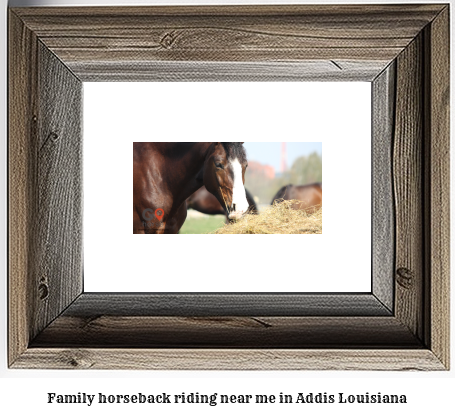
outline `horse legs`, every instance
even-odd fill
[[[187,216],[187,207],[185,201],[176,211],[174,215],[168,219],[165,225],[165,229],[163,233],[170,234],[178,234],[180,230],[180,229],[185,221]]]

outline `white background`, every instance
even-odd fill
[[[266,393],[319,391],[355,393],[373,392],[407,393],[410,403],[405,406],[375,405],[328,406],[298,405],[292,407],[272,406],[267,408],[234,406],[216,407],[185,406],[184,411],[191,414],[212,413],[254,413],[259,410],[263,413],[279,413],[301,414],[305,413],[318,414],[391,414],[450,413],[454,408],[453,393],[455,386],[454,371],[425,373],[407,372],[346,372],[268,371],[264,372],[228,371],[215,371],[211,372],[195,371],[122,372],[114,371],[74,371],[6,370],[6,318],[7,314],[6,297],[6,92],[6,1],[2,0],[1,14],[3,34],[0,38],[0,43],[3,65],[0,66],[1,76],[0,112],[1,148],[0,156],[2,163],[0,186],[4,198],[0,208],[2,212],[0,226],[4,237],[0,241],[2,245],[0,260],[3,272],[0,286],[2,302],[0,366],[0,384],[0,410],[5,413],[86,414],[109,414],[140,413],[149,414],[155,412],[163,414],[172,413],[183,407],[158,408],[150,407],[136,408],[121,406],[110,406],[105,410],[95,407],[46,405],[46,393],[54,391],[67,394],[80,392],[97,393],[161,392],[176,393],[196,391],[203,393]],[[64,5],[123,4],[127,2],[112,0],[79,0],[11,0],[9,4],[15,6],[36,5]],[[163,4],[199,4],[203,1],[177,1],[159,2]],[[156,4],[158,2],[135,0],[134,4]],[[283,0],[281,3],[306,3],[304,1]],[[307,3],[339,3],[338,1],[308,2]],[[250,0],[249,3],[272,3],[266,0],[261,2]],[[218,4],[222,3],[214,0],[205,3]],[[364,3],[385,3],[381,0]],[[455,221],[452,219],[452,235],[454,230]],[[451,332],[455,331],[452,317]],[[230,4],[240,4],[245,2],[234,1]],[[426,3],[439,3],[439,1],[426,1]],[[388,3],[400,3],[400,1],[388,1]],[[452,86],[455,81],[452,73]],[[452,346],[455,341],[452,334]]]
[[[290,82],[272,83],[116,83],[84,83],[84,291],[135,292],[142,291],[169,292],[371,292],[371,83]],[[324,210],[322,235],[133,235],[131,220],[132,178],[132,142],[137,141],[215,141],[321,141],[323,145]]]

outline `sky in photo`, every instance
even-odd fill
[[[272,165],[276,172],[280,172],[281,160],[281,142],[245,142],[244,146],[247,152],[248,160],[256,161],[262,164]],[[286,142],[287,166],[290,168],[297,157],[306,156],[314,152],[315,152],[322,156],[322,142]]]

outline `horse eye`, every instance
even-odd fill
[[[222,163],[215,162],[215,166],[218,168],[224,169],[224,167]]]

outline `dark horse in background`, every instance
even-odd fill
[[[211,193],[203,186],[189,197],[187,200],[187,209],[193,209],[202,213],[212,215],[223,214],[224,216],[225,211],[220,203],[216,197]],[[249,207],[247,212],[250,214],[258,214],[258,209],[253,197],[249,191],[245,187],[246,196]]]
[[[245,171],[247,167],[246,153],[242,143],[201,142],[197,143],[185,142],[178,143],[174,142],[159,143],[155,142],[138,142],[133,144],[133,233],[152,233],[156,234],[171,233],[178,233],[186,218],[187,212],[186,199],[203,186],[214,195],[230,219],[237,219],[247,211],[248,207],[244,186]]]
[[[294,185],[290,184],[282,187],[274,197],[271,203],[273,205],[275,201],[284,200],[296,200],[301,201],[292,205],[292,209],[297,209],[304,210],[308,213],[313,213],[322,207],[322,183],[313,183],[315,184],[301,185]]]

